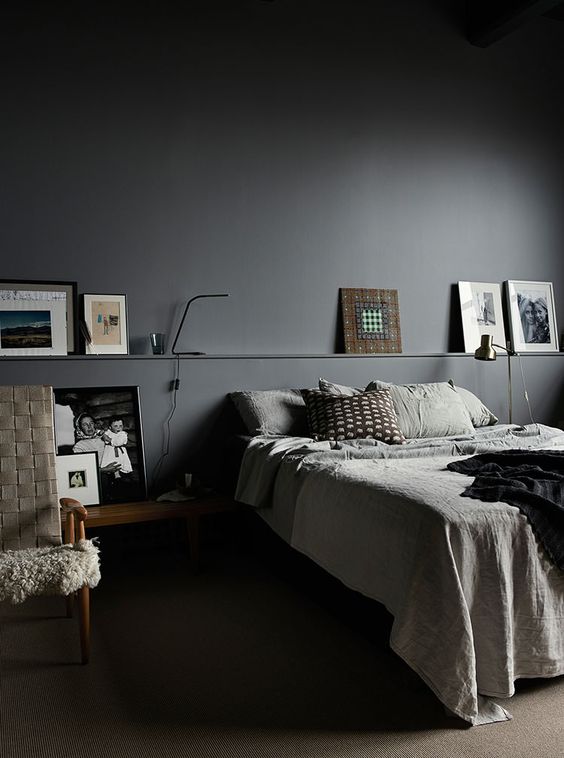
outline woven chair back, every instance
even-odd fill
[[[61,544],[61,525],[57,489],[53,416],[53,392],[50,386],[0,386],[0,550],[12,550]]]

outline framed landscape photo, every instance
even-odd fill
[[[94,451],[89,453],[60,455],[55,456],[55,463],[58,493],[59,497],[73,498],[79,500],[83,506],[98,505],[100,501],[100,494],[98,457]]]
[[[341,288],[340,292],[343,324],[345,349],[346,353],[402,353],[400,323],[398,293],[397,289]]]
[[[57,455],[76,456],[86,453],[96,453],[100,479],[100,504],[146,500],[147,494],[143,439],[138,386],[122,386],[118,387],[54,388],[54,410],[55,442]]]
[[[504,348],[506,347],[506,338],[502,306],[501,287],[499,283],[492,283],[460,281],[458,283],[464,339],[464,348],[466,353],[473,353],[479,347],[482,334],[491,334],[494,343]]]
[[[41,292],[61,292],[66,294],[66,314],[67,354],[78,352],[78,307],[77,286],[77,282],[55,281],[36,281],[14,280],[0,280],[0,291],[4,290],[19,291],[19,290]]]
[[[11,288],[0,290],[0,355],[9,356],[46,356],[67,354],[67,314],[66,291],[34,290]]]
[[[83,301],[84,321],[89,339],[86,339],[86,354],[128,354],[128,338],[126,300],[126,295],[84,294]]]
[[[559,352],[558,336],[554,301],[553,286],[551,282],[524,281],[508,280],[506,284],[506,292],[511,330],[511,346],[517,352]]]

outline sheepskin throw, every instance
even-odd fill
[[[0,550],[12,550],[61,544],[61,528],[57,492],[53,423],[53,397],[52,388],[48,386],[0,386]]]
[[[46,595],[68,595],[78,590],[85,585],[92,588],[98,584],[100,577],[98,549],[91,540],[81,540],[74,545],[66,544],[54,547],[24,549],[0,553],[0,601],[8,600],[13,603],[20,603],[33,596]]]

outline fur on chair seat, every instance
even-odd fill
[[[20,603],[30,597],[40,595],[68,595],[78,590],[85,585],[91,588],[95,587],[100,580],[99,549],[91,540],[81,540],[74,545],[64,544],[59,546],[16,550],[0,553],[0,601],[7,600],[13,603]]]

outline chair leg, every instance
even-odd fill
[[[79,608],[80,630],[81,658],[81,664],[88,664],[90,653],[90,601],[89,588],[84,585],[79,591]]]

